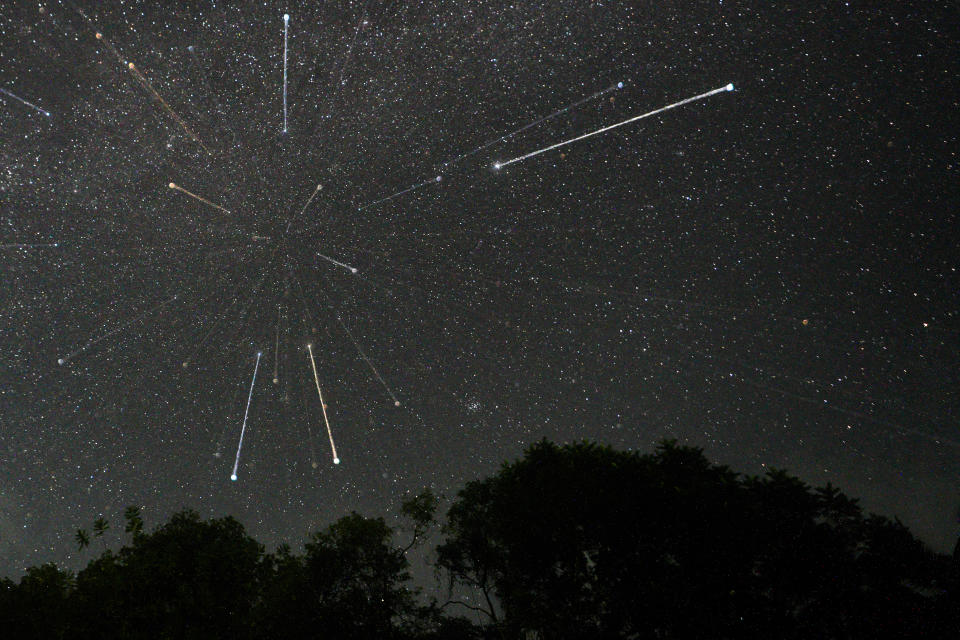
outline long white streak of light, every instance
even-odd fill
[[[284,121],[283,132],[286,133],[288,129],[287,122],[287,50],[288,34],[289,14],[284,14],[284,43],[283,66],[283,101]]]
[[[724,86],[674,103],[666,106],[631,118],[623,121],[541,149],[529,153],[504,162],[498,162],[493,165],[493,169],[499,169],[544,153],[585,139],[637,121],[678,107],[693,102],[698,101],[722,92],[734,91],[734,84],[728,84]]]
[[[345,264],[327,256],[319,253],[317,253],[317,256],[331,263],[349,270],[354,274],[358,273],[358,269],[349,265]]]
[[[0,88],[0,92],[7,96],[12,98],[39,112],[48,117],[50,117],[51,113],[24,99],[4,89]]]
[[[257,358],[248,396],[244,418],[234,465],[231,477],[232,482],[237,480],[237,473],[241,450],[250,407],[251,401],[259,364],[263,352],[257,352]]]
[[[318,376],[315,364],[314,357],[312,350],[312,344],[307,344],[308,348],[313,372],[324,419],[332,452],[334,464],[340,464],[340,460],[337,454],[333,438],[326,411],[326,405],[324,401],[319,383]]]

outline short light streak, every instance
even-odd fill
[[[279,379],[278,375],[279,371],[279,335],[281,316],[281,305],[278,304],[278,310],[275,337],[275,363],[273,380],[273,384],[279,384]]]
[[[232,215],[232,212],[198,195],[187,190],[173,182],[169,182],[168,187],[171,189],[179,191],[207,205]]]
[[[650,117],[692,102],[698,101],[717,94],[734,90],[734,84],[728,84],[717,89],[691,97],[623,121],[541,149],[529,153],[504,162],[494,163],[493,168],[496,170],[541,154],[588,138],[637,121],[646,118]]]
[[[18,96],[5,89],[0,88],[0,93],[1,93],[20,102],[25,105],[39,112],[48,117],[52,116],[50,112]]]
[[[287,70],[288,48],[288,27],[290,18],[289,14],[284,14],[284,42],[283,65],[283,117],[284,121],[283,126],[283,133],[287,133],[288,129],[287,114]]]
[[[318,184],[305,204],[298,214],[296,216],[292,216],[288,222],[284,234],[288,233],[291,226],[293,222],[301,217],[305,212],[310,205],[312,201],[320,190],[322,189],[322,185]]]
[[[243,422],[234,465],[231,477],[232,482],[238,479],[237,473],[242,446],[246,426],[248,418],[251,401],[259,364],[263,352],[258,352],[254,371],[251,383]]]
[[[358,207],[358,212],[377,205],[390,200],[425,186],[442,182],[442,176],[439,175],[432,179],[421,183],[419,183],[401,191],[371,203]]]
[[[338,96],[343,85],[343,81],[344,73],[351,59],[352,53],[360,31],[362,27],[368,25],[365,12],[361,19],[357,24],[354,35],[349,46],[348,46],[344,60],[340,67],[337,83],[335,89],[329,93],[329,98],[325,107],[320,114],[326,113],[325,118],[330,118]],[[311,82],[313,76],[311,72]]]
[[[0,244],[0,249],[21,249],[44,248],[55,248],[59,247],[59,243],[34,243],[30,244]]]
[[[310,357],[312,369],[324,419],[332,452],[334,464],[340,464],[340,460],[337,454],[326,410],[326,405],[323,399],[322,392],[319,383],[317,371],[315,364],[314,355],[312,351],[312,344],[307,345]]]
[[[358,269],[349,265],[345,264],[327,256],[319,253],[317,253],[317,256],[331,263],[349,270],[351,273],[356,274],[358,271]]]
[[[318,464],[316,460],[316,451],[312,431],[310,424],[311,421],[308,418],[305,422],[308,438],[308,443],[310,452],[311,466],[314,470],[318,468]],[[300,396],[303,404],[304,413],[309,414],[309,408],[305,394]]]
[[[615,90],[621,89],[625,86],[622,81],[603,90],[596,92],[548,115],[529,123],[518,129],[504,135],[458,157],[444,163],[444,166],[448,166],[473,155],[498,143],[505,141],[514,136],[540,124],[565,113],[579,106]]]
[[[89,349],[107,338],[112,336],[132,325],[157,310],[167,305],[177,299],[179,295],[179,293],[171,298],[154,306],[127,322],[103,335],[98,338],[90,340],[82,347],[58,359],[57,364],[64,365],[79,354]]]

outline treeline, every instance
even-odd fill
[[[232,518],[205,520],[187,510],[147,533],[138,508],[127,509],[124,526],[130,541],[118,551],[105,551],[75,575],[50,564],[30,568],[20,581],[0,580],[0,635],[5,638],[230,638],[432,639],[775,638],[956,638],[960,625],[960,566],[957,559],[931,552],[899,522],[863,513],[857,502],[829,485],[814,489],[781,470],[753,478],[710,463],[699,450],[666,442],[647,456],[587,443],[559,446],[543,441],[487,479],[470,483],[460,491],[445,517],[438,522],[436,497],[427,490],[402,504],[409,525],[396,532],[381,519],[352,514],[309,536],[300,555],[285,545],[270,554]],[[438,584],[431,598],[411,586],[406,554],[430,533],[441,540],[433,554]],[[93,538],[103,535],[110,523],[101,519],[94,523]],[[90,532],[77,531],[80,547],[90,545]]]

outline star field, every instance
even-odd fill
[[[955,235],[958,206],[957,42],[947,31],[960,17],[951,3],[804,3],[801,8],[765,3],[448,2],[200,3],[5,3],[0,9],[0,484],[0,551],[6,576],[48,559],[78,567],[72,532],[101,513],[118,525],[124,505],[141,504],[149,527],[185,506],[209,515],[233,514],[267,546],[290,541],[349,512],[394,513],[404,493],[427,485],[448,496],[543,437],[559,441],[588,439],[646,451],[664,437],[703,447],[710,458],[750,474],[783,467],[812,483],[833,482],[872,510],[899,518],[938,551],[950,549],[957,537],[960,293]],[[737,88],[507,166],[494,165],[727,84]],[[235,483],[230,477],[257,353],[262,355]],[[311,343],[340,463],[334,466],[306,344]],[[287,133],[283,133],[283,13],[289,13]],[[580,104],[509,137],[511,133],[582,100]],[[211,202],[216,208],[168,186],[171,182]]]

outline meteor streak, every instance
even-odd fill
[[[334,317],[347,334],[357,350],[359,354],[371,370],[394,402],[394,406],[399,407],[401,404],[389,386],[372,362],[361,348],[352,333],[341,319],[338,313],[335,312]],[[327,298],[332,308],[332,303],[328,296]]]
[[[253,390],[257,374],[259,363],[263,352],[258,352],[254,371],[251,383],[241,432],[234,466],[231,476],[231,481],[237,481],[237,473],[241,450],[251,402]]]
[[[281,315],[281,307],[278,303],[278,309],[275,339],[275,363],[273,379],[273,384],[279,384],[279,335]]]
[[[59,247],[59,243],[35,243],[33,244],[0,244],[0,249],[29,249],[34,248]]]
[[[433,179],[417,184],[389,196],[363,206],[359,207],[357,211],[361,211],[367,208],[380,204],[427,185],[439,183],[442,181],[442,176],[438,175]]]
[[[363,350],[349,329],[340,317],[340,315],[329,295],[323,289],[319,289],[326,299],[329,307],[333,311],[335,319],[347,335],[361,357],[370,369],[374,375],[394,402],[394,406],[401,407],[401,402],[397,398],[390,387],[386,382],[373,363]],[[301,292],[301,299],[304,304],[304,309],[308,313],[306,302],[306,294],[302,284],[291,267],[290,273],[299,287]]]
[[[177,190],[189,196],[210,206],[232,215],[232,212],[216,204],[215,204],[204,198],[185,189],[173,182],[170,182],[168,186],[171,189]]]
[[[596,92],[563,108],[530,123],[516,130],[506,134],[475,149],[444,163],[444,166],[448,166],[473,155],[493,145],[506,140],[535,126],[571,110],[583,104],[608,93],[615,90],[622,89],[624,85],[622,81],[603,90]]]
[[[90,340],[82,347],[58,359],[57,364],[64,365],[77,355],[87,350],[107,338],[114,335],[137,322],[149,314],[165,306],[178,298],[179,293],[171,298],[150,308],[126,323],[95,339]]]
[[[140,72],[134,63],[124,60],[118,51],[113,45],[100,31],[96,31],[96,27],[92,20],[80,9],[74,8],[81,16],[95,31],[95,38],[104,43],[117,60],[131,72],[134,76],[158,101],[182,129],[209,155],[211,151],[200,139],[186,123],[172,108],[154,88],[145,75]]]
[[[284,234],[288,233],[291,225],[296,220],[304,214],[307,209],[318,192],[322,189],[322,185],[318,184],[314,191],[308,199],[304,206],[301,210],[296,216],[292,216],[289,220],[286,228]]]
[[[208,75],[198,56],[194,45],[189,45],[187,49],[192,60],[199,72],[203,83],[212,101],[215,108],[215,112],[222,118],[224,114],[222,105],[216,93],[210,84]],[[234,141],[235,148],[239,148],[240,144],[237,139],[235,130],[231,127],[230,133]]]
[[[330,262],[338,266],[342,267],[351,271],[351,273],[356,274],[358,271],[358,269],[338,261],[323,254],[317,253],[317,256]]]
[[[492,166],[496,170],[538,155],[611,130],[619,127],[678,107],[696,101],[701,100],[719,93],[735,90],[732,83],[727,85],[674,103],[597,130],[529,153],[504,162],[497,162]]]
[[[182,129],[187,133],[189,137],[199,144],[207,154],[211,154],[210,150],[200,139],[185,122],[172,108],[166,101],[154,88],[147,78],[138,70],[133,62],[129,62],[127,65],[129,69],[142,84],[161,104]]]
[[[7,90],[0,88],[0,93],[12,98],[33,109],[39,112],[48,117],[50,117],[51,113],[24,99],[14,94]]]
[[[284,14],[284,43],[283,66],[283,114],[284,120],[283,129],[283,133],[287,133],[288,128],[287,125],[287,66],[288,26],[290,17],[289,14]]]
[[[307,345],[309,351],[312,369],[315,380],[316,386],[327,431],[332,451],[333,459],[334,464],[340,464],[340,460],[337,454],[333,438],[326,411],[326,405],[324,401],[319,383],[318,376],[315,364],[314,355],[312,351],[312,344]]]

